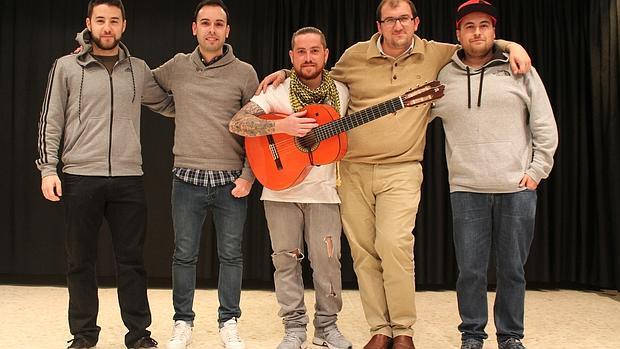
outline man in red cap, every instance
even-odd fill
[[[487,270],[491,251],[495,251],[497,268],[497,283],[494,310],[494,318],[499,349],[522,349],[525,287],[524,267],[533,237],[536,208],[536,189],[540,181],[548,176],[553,165],[553,157],[557,144],[557,130],[551,106],[542,82],[534,68],[522,75],[513,75],[506,55],[498,50],[494,42],[497,11],[490,3],[482,0],[470,0],[458,7],[456,19],[456,34],[462,48],[453,55],[452,61],[441,70],[438,77],[446,86],[446,97],[437,102],[431,115],[441,117],[445,132],[453,221],[454,242],[459,272],[457,283],[458,308],[462,323],[458,326],[462,336],[462,349],[482,349],[487,335],[484,330],[488,320],[487,299]]]

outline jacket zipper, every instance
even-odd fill
[[[111,161],[112,141],[112,136],[113,118],[114,96],[113,83],[112,74],[113,70],[112,68],[112,72],[109,73],[109,77],[111,96],[110,120],[109,139],[109,143],[108,158],[109,172],[108,170],[109,177],[112,177],[112,165]]]
[[[113,118],[114,98],[113,79],[112,75],[115,68],[119,63],[121,61],[117,61],[114,65],[111,72],[109,72],[109,79],[111,96],[110,97],[111,101],[110,114],[110,124],[109,135],[108,158],[108,176],[112,178],[112,163],[111,159],[112,145],[112,138]],[[101,62],[97,62],[104,68],[107,72],[107,68]]]

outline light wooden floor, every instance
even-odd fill
[[[526,337],[524,341],[528,349],[601,348],[620,348],[620,295],[616,292],[586,292],[562,290],[558,291],[528,291],[526,298]],[[0,348],[50,349],[66,347],[65,341],[71,338],[68,330],[66,310],[68,297],[66,289],[58,287],[0,286]],[[415,338],[416,348],[420,349],[459,348],[460,338],[456,328],[459,322],[454,291],[439,292],[418,292],[416,296],[418,316]],[[283,332],[274,293],[269,291],[244,291],[242,295],[242,305],[243,314],[239,323],[239,329],[248,349],[276,348]],[[197,314],[192,349],[221,348],[217,333],[217,296],[215,290],[197,290],[194,308]],[[120,319],[115,289],[100,289],[100,305],[99,324],[102,328],[98,349],[122,349],[125,330]],[[339,317],[339,328],[354,344],[354,348],[361,349],[368,339],[368,331],[357,291],[344,291],[343,298],[344,307]],[[163,349],[171,331],[172,319],[171,291],[167,289],[148,290],[154,323],[150,328]],[[492,316],[487,331],[491,338],[485,342],[485,349],[498,347],[493,335]],[[313,291],[306,291],[306,303],[312,313],[314,301]],[[491,305],[495,294],[489,292],[489,301]],[[313,331],[310,325],[309,330],[310,339]]]

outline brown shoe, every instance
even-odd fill
[[[415,349],[415,348],[412,337],[405,335],[400,335],[393,338],[393,340],[392,349]]]
[[[391,347],[391,338],[385,335],[381,334],[377,334],[373,335],[369,342],[364,346],[364,349],[390,349]]]

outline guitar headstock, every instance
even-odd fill
[[[441,84],[440,81],[434,80],[435,81],[428,82],[422,85],[410,90],[401,96],[401,100],[405,107],[409,107],[427,103],[438,99],[444,96],[445,85]]]

